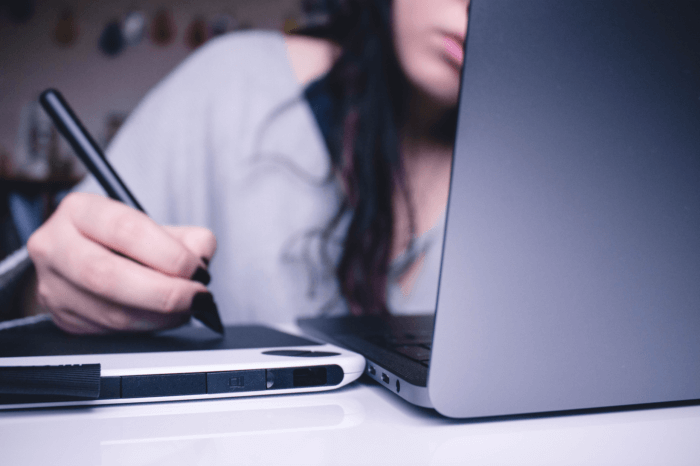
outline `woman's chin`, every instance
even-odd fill
[[[460,74],[447,70],[439,76],[434,76],[427,82],[421,86],[422,90],[433,99],[435,103],[446,108],[451,108],[457,105],[459,93]]]

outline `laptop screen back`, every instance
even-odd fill
[[[581,2],[550,0],[472,0],[450,197],[429,382],[430,398],[440,413],[459,418],[686,400],[700,397],[700,167],[700,1],[593,0]]]

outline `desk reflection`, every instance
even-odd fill
[[[312,394],[66,409],[0,412],[0,463],[4,465],[163,465],[172,466],[245,464],[262,465],[331,465],[380,464],[384,465],[509,464],[677,464],[697,465],[700,457],[700,405],[601,413],[514,418],[488,421],[453,420],[444,418],[433,411],[411,405],[375,383],[361,380],[339,390]]]
[[[96,465],[126,464],[137,465],[163,464],[176,465],[208,464],[207,459],[228,458],[232,463],[253,464],[287,464],[292,457],[307,449],[306,464],[319,464],[328,453],[313,432],[349,428],[361,423],[365,415],[361,404],[349,397],[314,396],[284,396],[166,403],[88,408],[29,410],[4,413],[0,416],[3,464]],[[261,442],[251,440],[250,436],[268,436],[264,444],[277,446],[261,451]]]

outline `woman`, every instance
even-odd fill
[[[48,221],[29,239],[28,248],[37,272],[37,299],[60,327],[69,332],[147,331],[179,325],[188,319],[194,297],[207,291],[207,265],[219,248],[210,268],[212,285],[224,321],[290,321],[299,316],[317,313],[381,313],[432,309],[434,304],[441,224],[448,191],[454,121],[468,0],[319,0],[308,4],[312,16],[324,20],[305,31],[310,37],[257,32],[231,35],[216,41],[194,55],[154,89],[134,113],[111,146],[108,155],[151,217],[99,196],[78,192],[67,197]],[[79,191],[99,191],[91,179]],[[201,225],[197,227],[165,227],[163,223]]]

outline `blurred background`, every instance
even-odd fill
[[[106,2],[83,0],[0,0],[0,260],[24,244],[31,233],[53,210],[64,193],[80,180],[85,172],[38,105],[37,98],[42,90],[52,87],[60,90],[100,145],[105,147],[126,117],[150,89],[190,53],[213,37],[238,30],[256,28],[290,31],[301,23],[301,0],[113,0]]]

